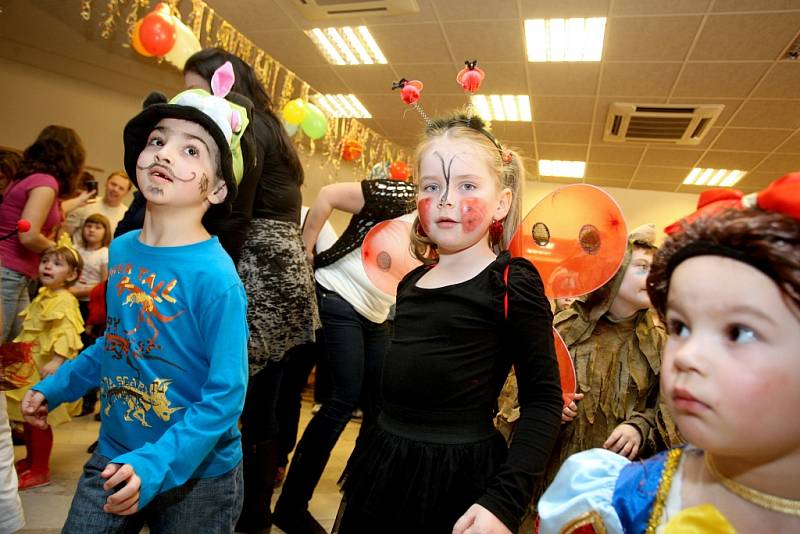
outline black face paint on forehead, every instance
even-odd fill
[[[445,163],[443,158],[438,152],[434,152],[434,155],[438,157],[441,163],[442,171],[446,184],[443,194],[438,203],[440,206],[445,204],[448,198],[450,183],[450,178],[451,168],[454,161],[458,155],[453,155],[445,168]]]

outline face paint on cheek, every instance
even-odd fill
[[[470,233],[477,229],[485,219],[487,206],[485,202],[476,198],[466,198],[461,203],[461,216],[462,228],[464,233]]]
[[[420,199],[417,203],[418,216],[422,227],[425,232],[428,233],[430,229],[431,221],[430,207],[432,203],[432,199],[428,198],[423,198],[425,199]]]

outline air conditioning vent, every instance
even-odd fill
[[[416,0],[291,0],[303,17],[309,20],[316,20],[358,16],[405,15],[419,13],[419,7]]]
[[[695,145],[700,143],[723,109],[725,105],[699,105],[695,106],[677,105],[641,105],[626,103],[612,103],[610,107],[604,130],[604,141],[613,142],[630,142],[665,143],[683,145]]]

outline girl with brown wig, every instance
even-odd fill
[[[0,211],[0,235],[10,234],[16,227],[18,220],[24,219],[30,222],[30,229],[0,242],[0,282],[2,286],[3,328],[0,334],[0,343],[13,339],[19,331],[21,323],[17,316],[29,304],[28,287],[36,276],[41,253],[54,245],[54,233],[62,220],[62,214],[58,199],[68,198],[73,192],[85,160],[85,152],[81,139],[75,131],[66,127],[51,125],[43,129],[34,143],[24,151],[22,161],[11,184],[6,191]]]
[[[762,192],[743,197],[739,207],[695,219],[670,236],[656,255],[647,285],[652,303],[665,320],[669,331],[661,368],[661,387],[664,404],[689,445],[668,451],[638,464],[598,448],[570,457],[538,504],[542,532],[719,532],[796,532],[800,530],[800,431],[794,411],[800,404],[800,230],[800,172],[779,179]]]

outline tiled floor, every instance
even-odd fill
[[[99,424],[90,416],[85,416],[55,428],[54,446],[50,464],[53,483],[48,486],[25,491],[20,493],[28,525],[19,533],[34,534],[52,534],[59,533],[70,506],[73,494],[84,463],[89,458],[85,448],[96,439]],[[351,421],[345,430],[336,447],[310,504],[310,511],[328,531],[332,526],[341,497],[336,483],[354,446],[359,427],[359,423]],[[311,404],[304,400],[301,416],[301,432],[311,417],[310,410]],[[24,447],[15,448],[17,457],[24,456]],[[274,497],[279,494],[279,488]]]

